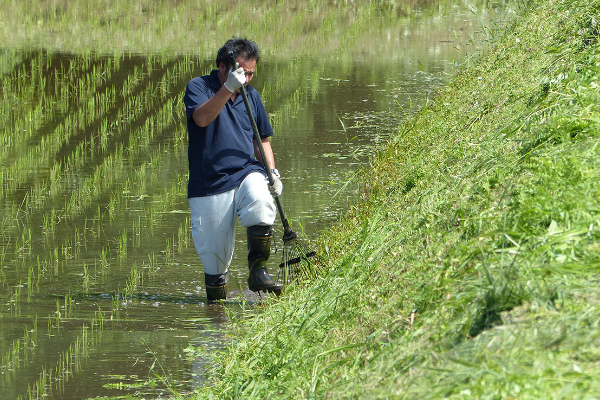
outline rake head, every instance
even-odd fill
[[[298,238],[296,234],[292,232],[293,237],[286,232],[283,239],[284,240],[282,261],[279,266],[279,270],[278,279],[285,284],[289,284],[295,281],[310,279],[314,278],[320,274],[324,266],[322,261],[314,249],[312,249],[308,243]]]

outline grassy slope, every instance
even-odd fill
[[[330,273],[261,310],[235,315],[237,332],[231,346],[221,354],[213,385],[202,389],[198,398],[520,398],[595,398],[600,392],[600,312],[599,308],[600,238],[600,98],[597,81],[600,76],[600,57],[596,17],[600,14],[600,0],[532,0],[486,59],[464,70],[430,105],[399,129],[398,136],[374,157],[373,170],[364,178],[364,198],[323,241],[331,256]]]

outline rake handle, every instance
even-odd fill
[[[251,124],[254,134],[254,138],[257,143],[261,157],[265,164],[267,161],[259,132],[252,112],[244,85],[240,86],[240,92],[242,96]],[[274,198],[284,229],[284,234],[283,241],[290,240],[297,238],[297,234],[291,230],[290,226],[283,209],[282,205],[278,196],[274,197]],[[273,175],[268,165],[264,166],[268,177],[269,185],[273,185],[274,181]],[[236,66],[235,55],[231,51],[228,53],[232,67]]]

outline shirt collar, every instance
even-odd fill
[[[220,82],[218,74],[219,70],[214,69],[214,70],[211,71],[210,76],[210,80],[209,82],[211,87],[215,89],[215,91],[218,91],[221,87],[222,86]]]

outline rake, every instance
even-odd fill
[[[279,266],[283,283],[287,284],[299,279],[308,279],[316,277],[323,266],[322,262],[315,251],[304,241],[299,238],[297,233],[292,230],[285,214],[278,195],[274,200],[280,216],[284,230],[283,241],[283,260]],[[262,158],[266,163],[266,158],[258,130],[244,86],[241,86],[240,90],[251,124],[253,131],[255,140]],[[273,175],[269,167],[265,168],[268,177],[269,185],[273,185],[274,181]],[[238,67],[233,52],[229,52],[230,61],[232,66]]]

